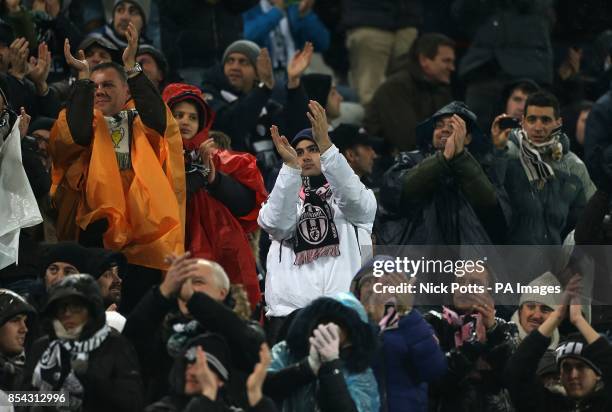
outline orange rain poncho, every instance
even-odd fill
[[[68,126],[65,109],[61,112],[51,132],[50,151],[53,161],[51,193],[58,212],[57,230],[59,240],[77,240],[79,229],[84,230],[90,223],[103,218],[107,218],[109,226],[103,237],[105,248],[125,253],[129,263],[164,270],[169,266],[163,261],[167,255],[184,253],[185,191],[184,159],[180,131],[170,111],[166,108],[167,127],[164,136],[145,126],[138,115],[133,121],[130,153],[132,168],[124,170],[119,169],[107,125],[102,113],[94,110],[93,137],[89,147],[82,146],[74,142]],[[135,108],[131,100],[125,105],[124,110]]]

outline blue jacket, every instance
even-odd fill
[[[401,318],[397,329],[386,330],[381,336],[382,340],[381,350],[373,369],[378,382],[381,393],[381,405],[386,401],[388,412],[427,411],[428,405],[428,383],[438,379],[445,375],[447,371],[447,364],[445,355],[434,337],[434,332],[431,326],[426,322],[418,311],[412,310],[408,315]]]
[[[294,42],[296,50],[301,49],[306,41],[312,42],[316,52],[322,52],[328,49],[330,42],[330,35],[329,31],[314,12],[310,12],[303,17],[300,17],[297,3],[287,7],[287,14],[290,29]],[[264,13],[260,5],[257,5],[243,13],[244,29],[244,37],[271,51],[271,47],[269,34],[273,29],[277,27],[284,16],[282,11],[276,7],[271,8],[268,13]]]

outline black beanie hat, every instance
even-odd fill
[[[301,81],[307,94],[310,99],[315,101],[325,108],[327,104],[328,96],[330,92],[332,84],[332,78],[330,75],[322,74],[310,74],[302,76]]]

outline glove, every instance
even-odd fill
[[[329,362],[339,358],[339,346],[340,342],[339,333],[339,327],[332,323],[325,325],[320,325],[314,330],[313,335],[310,339],[310,344],[316,348],[322,362]]]
[[[309,353],[307,360],[310,367],[315,376],[316,375],[317,375],[320,367],[321,365],[321,361],[319,355],[315,347],[311,342],[310,346]]]

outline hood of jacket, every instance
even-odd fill
[[[164,89],[162,97],[164,101],[171,110],[177,103],[188,101],[195,105],[198,112],[199,118],[198,130],[195,136],[190,139],[183,139],[183,144],[185,148],[195,150],[207,139],[215,117],[215,113],[206,101],[202,92],[199,88],[185,83],[171,83]]]
[[[339,293],[332,298],[328,297],[320,297],[299,312],[289,327],[286,339],[287,345],[293,357],[300,360],[309,355],[309,338],[316,327],[322,323],[334,322],[347,331],[351,346],[340,351],[348,371],[355,373],[362,372],[368,368],[375,354],[376,344],[376,337],[373,327],[368,324],[367,315],[361,303],[351,293]]]
[[[467,132],[471,134],[471,141],[469,145],[465,145],[474,153],[483,153],[489,150],[491,146],[489,141],[477,124],[477,118],[476,114],[472,112],[464,102],[460,101],[453,101],[440,109],[429,118],[416,126],[416,136],[417,146],[422,152],[427,153],[434,151],[432,144],[432,139],[436,121],[442,117],[449,116],[456,114],[460,116],[466,123]]]

